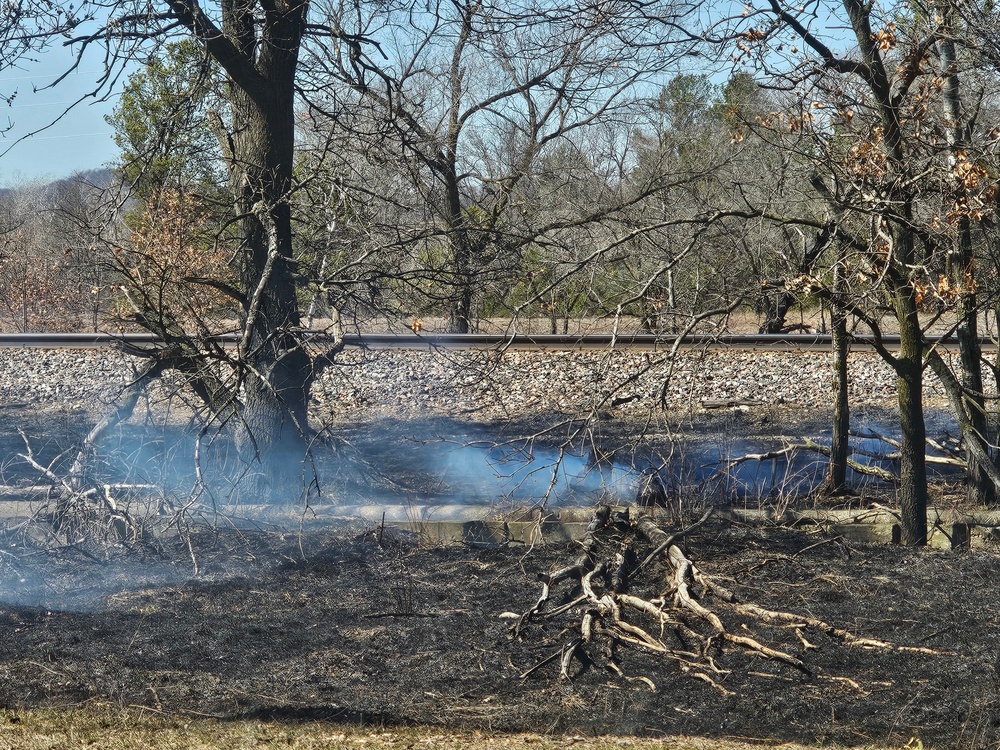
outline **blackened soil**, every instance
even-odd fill
[[[427,724],[501,731],[673,734],[902,745],[913,736],[934,747],[994,747],[1000,721],[997,658],[1000,641],[1000,559],[990,552],[952,553],[883,547],[853,547],[783,528],[748,528],[719,522],[701,529],[684,544],[703,572],[731,589],[740,600],[821,619],[861,637],[889,641],[897,647],[865,648],[812,628],[769,625],[737,615],[709,595],[702,601],[720,613],[728,629],[803,658],[809,674],[729,644],[711,646],[719,689],[683,671],[683,662],[636,648],[619,647],[617,657],[623,676],[595,663],[572,662],[572,680],[560,680],[558,657],[522,679],[522,674],[573,640],[582,614],[577,608],[549,622],[527,623],[520,638],[512,638],[509,614],[529,610],[540,594],[539,574],[572,561],[580,550],[563,544],[503,548],[429,547],[399,533],[310,531],[299,534],[207,532],[153,550],[133,551],[101,564],[68,551],[28,559],[2,553],[2,591],[16,591],[22,603],[35,583],[42,598],[33,605],[0,604],[0,706],[72,706],[94,701],[200,715]],[[632,591],[652,595],[666,586],[660,563],[645,568]],[[573,596],[570,586],[553,592],[558,601]],[[705,628],[689,617],[691,632]],[[190,548],[199,566],[195,576]]]

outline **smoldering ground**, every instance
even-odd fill
[[[993,549],[961,553],[864,546],[777,526],[752,528],[720,521],[708,523],[683,543],[702,571],[725,583],[740,599],[832,624],[882,647],[846,643],[833,633],[737,618],[726,625],[804,660],[809,674],[743,649],[716,643],[708,655],[720,667],[716,686],[693,678],[683,662],[639,647],[619,649],[619,674],[597,661],[573,660],[568,679],[560,679],[557,655],[579,623],[572,615],[531,622],[514,636],[511,617],[529,611],[540,596],[539,576],[576,558],[577,545],[551,542],[480,549],[461,545],[427,546],[414,536],[359,523],[333,528],[298,510],[284,526],[243,516],[205,513],[99,556],[79,545],[44,548],[10,527],[0,548],[0,706],[72,706],[91,701],[213,716],[351,720],[387,724],[421,723],[502,731],[686,734],[900,746],[914,736],[936,747],[987,747],[996,742],[1000,710],[996,664],[1000,602],[995,586],[1000,567]],[[353,467],[338,491],[364,487],[374,496],[398,491],[430,500],[463,496],[473,480],[455,467],[439,476],[427,475],[423,447],[449,455],[484,438],[479,427],[456,433],[437,431],[344,431],[331,451]],[[633,585],[654,594],[670,589],[663,566],[655,562]],[[495,455],[486,465],[501,477],[517,473]],[[554,595],[567,604],[577,595],[571,583]],[[55,435],[40,421],[34,435]],[[625,435],[607,431],[608,447]],[[539,450],[535,464],[550,460]]]
[[[223,435],[200,436],[190,423],[141,414],[110,432],[87,462],[86,482],[96,490],[97,525],[103,524],[100,495],[113,482],[116,506],[132,516],[146,538],[87,538],[87,533],[54,535],[49,532],[61,486],[91,425],[85,414],[12,409],[0,427],[0,478],[6,497],[0,499],[0,513],[8,549],[0,551],[0,565],[10,568],[3,597],[14,604],[63,607],[64,597],[73,597],[73,608],[86,608],[88,598],[103,593],[99,566],[88,585],[50,597],[50,586],[33,573],[31,560],[66,551],[101,560],[122,556],[131,557],[137,580],[158,583],[175,582],[201,571],[197,554],[161,570],[153,553],[137,559],[132,548],[146,550],[201,529],[221,526],[289,534],[310,526],[321,526],[329,516],[350,517],[353,508],[404,508],[406,518],[426,507],[439,519],[451,508],[465,506],[474,512],[500,514],[520,508],[594,507],[599,503],[622,505],[636,501],[651,476],[662,491],[656,501],[680,516],[691,517],[710,506],[783,505],[805,494],[822,480],[825,458],[809,453],[732,465],[736,456],[783,447],[794,433],[824,441],[824,421],[789,411],[751,415],[740,412],[706,414],[659,429],[617,421],[586,425],[554,415],[538,415],[531,421],[477,424],[445,417],[373,420],[363,424],[340,424],[316,441],[311,461],[302,463],[304,493],[290,487],[288,505],[270,509],[240,491],[224,469],[236,453]],[[863,505],[868,494],[882,498],[887,486],[860,475],[853,477],[861,494],[845,501]],[[855,417],[862,430],[883,429],[889,415],[871,408]],[[217,477],[216,483],[202,484],[194,466],[197,452],[204,474]],[[950,425],[943,417],[934,423],[943,443]],[[883,451],[888,447],[860,438],[854,444]]]
[[[347,720],[391,725],[414,723],[504,731],[681,734],[900,746],[913,736],[934,747],[987,747],[997,739],[998,703],[996,660],[998,633],[997,558],[988,552],[950,553],[826,544],[799,531],[712,525],[687,541],[687,547],[702,569],[724,580],[743,598],[850,627],[853,632],[899,646],[875,649],[846,645],[831,635],[806,631],[807,649],[793,628],[747,623],[756,638],[795,652],[809,665],[810,676],[737,648],[719,647],[712,656],[725,674],[722,691],[687,675],[676,660],[636,648],[618,654],[622,676],[594,664],[573,663],[570,680],[560,679],[557,662],[523,675],[562,647],[569,622],[538,623],[514,638],[506,614],[527,612],[539,594],[538,575],[576,556],[574,547],[560,544],[484,549],[421,546],[418,541],[391,533],[314,531],[297,534],[203,530],[191,542],[201,556],[202,574],[184,581],[147,576],[134,556],[121,556],[99,566],[68,551],[33,563],[34,572],[71,605],[76,594],[97,586],[86,609],[0,605],[0,706],[73,706],[89,701],[211,716]],[[154,554],[157,566],[178,569],[190,564],[188,544],[164,545]],[[665,572],[653,565],[648,583]]]

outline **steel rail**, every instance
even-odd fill
[[[421,333],[383,334],[366,333],[344,335],[344,346],[372,349],[433,349],[500,350],[504,349],[566,351],[619,349],[623,350],[665,353],[677,345],[679,349],[724,349],[742,351],[768,351],[791,352],[829,351],[832,345],[831,335],[824,334],[694,334],[683,337],[678,345],[676,335],[636,334],[591,334],[569,335],[537,334],[455,334]],[[64,348],[87,349],[116,347],[153,349],[162,344],[162,340],[149,333],[22,333],[18,334],[0,334],[0,348]],[[928,343],[949,350],[958,349],[955,337],[927,336]],[[854,335],[851,344],[857,350],[873,350],[873,336]],[[332,345],[334,338],[323,333],[308,333],[308,341],[317,346]],[[882,343],[889,351],[898,349],[899,337],[894,335],[882,336]],[[216,342],[230,347],[238,342],[236,334],[217,337]],[[997,341],[984,337],[981,341],[984,350],[997,351]]]

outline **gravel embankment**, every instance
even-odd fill
[[[509,352],[500,358],[474,353],[446,353],[435,355],[401,351],[347,354],[342,365],[324,374],[316,399],[324,412],[354,414],[370,410],[409,418],[428,411],[466,414],[482,419],[538,413],[570,413],[592,409],[637,417],[657,408],[662,395],[670,411],[697,408],[705,400],[744,400],[804,409],[824,408],[832,405],[831,355],[813,352],[793,353],[719,351],[683,352],[672,366],[659,356],[640,353],[558,352],[543,353]],[[850,398],[853,405],[891,405],[895,400],[895,382],[890,368],[872,353],[855,353],[850,361]],[[929,375],[927,389],[928,403],[940,403],[941,394]]]
[[[64,409],[70,411],[99,411],[114,399],[130,379],[129,358],[110,350],[34,349],[0,348],[0,407],[34,407]]]
[[[671,409],[695,407],[704,400],[748,399],[806,409],[829,406],[831,385],[830,356],[822,353],[754,353],[739,351],[683,352],[672,368],[656,355],[622,352],[508,352],[501,357],[481,352],[424,352],[387,350],[371,352],[345,351],[337,366],[327,369],[314,387],[316,412],[321,418],[352,419],[377,414],[404,418],[439,412],[483,420],[537,413],[572,413],[584,409],[615,410],[623,415],[638,416],[657,406],[668,375],[665,399]],[[103,409],[131,379],[130,358],[107,350],[72,350],[4,349],[0,351],[0,405],[94,411]],[[891,371],[875,354],[858,352],[851,359],[851,401],[858,406],[891,404],[895,391]],[[928,377],[928,398],[939,398],[932,377]],[[615,405],[614,399],[632,399]]]

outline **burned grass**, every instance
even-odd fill
[[[997,657],[1000,638],[1000,560],[990,552],[952,553],[884,547],[855,547],[779,527],[755,528],[712,521],[682,543],[695,565],[742,600],[828,622],[865,638],[893,644],[879,649],[783,623],[729,617],[726,627],[791,653],[808,665],[808,673],[730,643],[714,643],[708,656],[724,671],[715,677],[724,690],[690,676],[673,660],[639,647],[618,651],[619,675],[597,663],[575,662],[569,679],[560,679],[558,660],[532,670],[572,635],[580,618],[537,620],[513,636],[510,615],[528,612],[538,601],[539,576],[574,560],[580,549],[562,544],[487,549],[424,546],[416,537],[320,529],[294,534],[218,530],[193,539],[201,572],[194,578],[187,544],[124,554],[100,564],[69,551],[30,558],[3,557],[3,591],[26,590],[30,578],[43,594],[36,602],[0,605],[0,705],[12,710],[103,705],[164,715],[272,722],[345,722],[377,727],[434,726],[444,731],[700,737],[901,746],[914,736],[933,747],[990,747],[1000,738]],[[666,568],[656,561],[636,586],[662,586]],[[574,594],[571,585],[557,595],[567,602]]]

